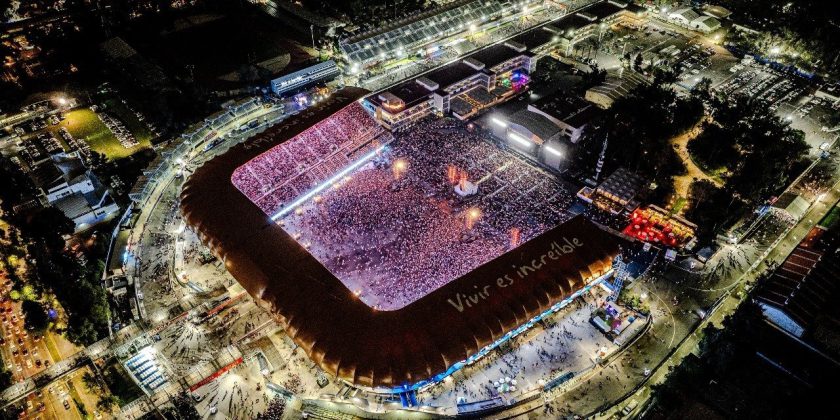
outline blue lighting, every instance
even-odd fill
[[[386,146],[382,145],[373,151],[364,156],[354,163],[301,197],[288,206],[280,210],[278,213],[271,217],[271,221],[275,221],[284,216],[303,203],[339,180],[354,170],[360,167],[377,154],[384,150]]]

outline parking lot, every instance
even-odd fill
[[[713,90],[722,97],[731,98],[742,96],[755,100],[767,101],[779,117],[789,121],[792,127],[805,132],[805,140],[812,149],[812,154],[817,155],[831,143],[832,134],[825,131],[830,114],[840,111],[838,105],[812,95],[815,85],[806,78],[756,61],[750,57],[739,59],[721,45],[721,39],[717,34],[708,37],[686,31],[656,20],[651,20],[641,26],[626,26],[614,25],[575,45],[572,54],[584,63],[594,63],[612,73],[618,72],[622,65],[633,67],[638,54],[642,55],[643,71],[649,66],[669,66],[677,72],[677,85],[684,92],[688,92],[703,79],[710,79]]]

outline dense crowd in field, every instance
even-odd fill
[[[485,141],[480,135],[469,132],[460,123],[449,120],[436,120],[420,124],[399,135],[385,152],[341,182],[281,219],[281,224],[323,264],[368,304],[383,309],[397,309],[412,302],[569,218],[566,210],[572,203],[575,194],[531,165]],[[465,179],[479,186],[476,195],[463,197],[455,193],[455,186]]]

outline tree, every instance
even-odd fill
[[[602,69],[596,65],[592,65],[594,66],[590,66],[591,71],[583,74],[582,86],[584,90],[602,83],[606,80],[607,73],[605,69]]]
[[[26,328],[32,330],[39,332],[43,332],[49,325],[49,318],[45,310],[39,302],[31,300],[24,300],[21,307],[24,317]]]
[[[54,207],[47,207],[31,215],[23,227],[33,238],[43,240],[50,249],[57,250],[63,249],[65,245],[63,235],[68,235],[74,233],[75,229],[75,223],[71,220],[60,210]]]
[[[708,77],[704,77],[699,81],[692,87],[691,92],[692,96],[703,102],[710,105],[715,97],[711,90],[712,85],[712,81]]]
[[[698,225],[697,237],[702,242],[709,242],[714,239],[716,234],[719,229],[735,221],[745,208],[744,203],[724,188],[720,188],[708,180],[698,180],[691,184],[689,195],[689,206],[686,210],[685,216]]]
[[[93,168],[99,168],[107,163],[107,157],[102,153],[95,151],[91,151],[90,160],[90,166]]]
[[[598,156],[602,147],[604,135],[609,135],[609,144],[606,154],[607,167],[604,172],[609,173],[619,166],[623,166],[654,182],[657,186],[648,200],[659,203],[673,192],[673,177],[686,172],[682,162],[670,143],[671,139],[696,124],[704,114],[702,103],[694,99],[678,96],[671,86],[656,81],[652,85],[643,85],[633,91],[627,96],[616,101],[601,123],[602,134],[593,136],[593,141],[585,142],[582,147],[587,155]]]
[[[0,155],[0,185],[0,201],[3,207],[7,212],[11,210],[14,205],[18,204],[28,195],[33,193],[35,189],[29,177],[21,171],[20,167],[14,163],[7,157]],[[0,93],[0,97],[4,96]]]
[[[674,84],[678,79],[678,74],[675,70],[670,68],[657,66],[653,68],[654,84],[659,85]]]
[[[103,391],[100,383],[97,379],[95,375],[94,375],[89,371],[84,373],[82,377],[82,381],[86,389],[90,392],[95,394],[100,393]]]
[[[186,392],[182,392],[174,397],[171,401],[174,407],[173,409],[166,412],[164,416],[168,419],[179,420],[199,420],[201,417],[196,409],[190,396]]]
[[[643,58],[641,53],[640,53],[636,55],[634,63],[634,69],[637,71],[641,71],[641,70],[643,63]]]
[[[89,320],[85,319],[80,323],[70,322],[67,332],[67,337],[72,343],[77,344],[88,345],[97,341],[99,337],[96,327]]]
[[[12,385],[13,381],[13,377],[11,372],[6,368],[6,364],[4,362],[0,368],[0,389],[5,389]],[[3,362],[1,358],[0,362]]]
[[[97,402],[96,406],[99,411],[106,413],[112,413],[113,407],[119,404],[119,399],[115,396],[109,393],[108,393],[101,396]]]

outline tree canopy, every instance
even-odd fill
[[[629,95],[615,102],[606,117],[601,136],[597,136],[586,146],[600,150],[603,135],[609,135],[609,144],[606,155],[611,171],[621,165],[642,175],[657,185],[652,202],[663,199],[673,192],[672,176],[684,173],[685,169],[679,157],[670,144],[671,139],[676,135],[690,128],[700,120],[704,111],[702,102],[690,97],[679,96],[670,85],[656,79],[653,84],[640,86]],[[593,149],[594,155],[599,155]]]
[[[689,150],[693,157],[703,166],[711,170],[719,169],[724,170],[727,191],[750,203],[757,203],[767,198],[786,185],[802,160],[807,149],[803,132],[791,128],[788,124],[773,113],[766,101],[752,101],[744,96],[732,100],[716,102],[713,111],[714,121],[696,138],[689,143]]]

